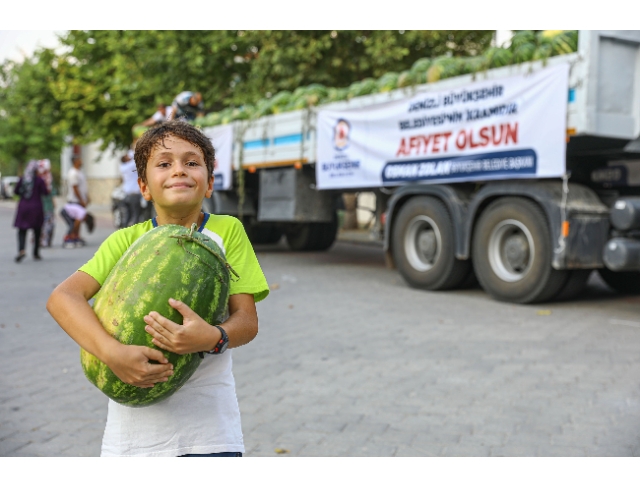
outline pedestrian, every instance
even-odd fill
[[[28,164],[25,170],[22,178],[20,178],[15,187],[15,194],[19,195],[20,199],[18,205],[14,225],[18,230],[18,255],[14,258],[17,263],[21,262],[26,255],[26,238],[27,232],[30,228],[34,232],[33,251],[33,258],[36,260],[42,260],[39,252],[40,246],[41,231],[44,221],[44,214],[42,201],[42,197],[48,194],[47,186],[44,180],[38,176],[38,161],[32,159]]]
[[[129,217],[127,222],[125,222],[125,226],[130,226],[139,223],[140,216],[142,212],[142,208],[141,204],[142,196],[138,182],[138,176],[134,156],[134,151],[130,149],[121,159],[120,171],[122,183],[122,188],[125,194],[125,200],[126,205],[129,210]]]
[[[159,225],[176,224],[189,228],[194,222],[201,232],[218,243],[227,261],[242,278],[230,282],[228,307],[230,316],[219,326],[210,326],[182,302],[170,299],[168,303],[184,317],[182,326],[151,311],[144,319],[152,343],[158,348],[180,354],[208,351],[196,372],[175,394],[161,402],[141,408],[130,408],[109,400],[107,420],[102,443],[101,456],[241,456],[244,451],[239,410],[232,371],[231,349],[250,342],[258,333],[258,319],[255,304],[270,293],[266,280],[241,222],[232,216],[207,214],[201,211],[203,199],[212,195],[214,178],[213,173],[214,150],[210,140],[197,128],[184,121],[171,121],[147,130],[137,143],[135,157],[142,193],[147,201],[153,201],[157,216],[143,223],[116,231],[109,236],[90,260],[55,289],[48,300],[47,308],[56,321],[81,347],[101,360],[124,382],[142,387],[152,387],[172,374],[171,366],[159,349],[121,344],[105,331],[88,302],[99,290],[117,261],[138,238]]]
[[[93,229],[93,217],[86,218],[88,214],[86,208],[90,201],[88,194],[88,184],[85,176],[80,169],[82,166],[82,159],[76,155],[73,160],[73,165],[69,171],[67,177],[68,192],[67,195],[67,203],[63,206],[62,215],[69,225],[69,229],[63,240],[63,247],[68,248],[78,247],[85,245],[85,241],[80,238],[80,229],[82,222],[87,221],[90,233]]]
[[[204,115],[204,107],[201,93],[199,92],[184,91],[176,96],[172,103],[172,112],[170,115],[169,120],[183,118],[189,121],[193,121],[197,117]]]
[[[43,247],[52,247],[53,237],[55,226],[55,205],[54,198],[57,194],[57,191],[54,185],[51,170],[51,164],[49,159],[43,159],[38,162],[38,174],[44,181],[47,187],[48,193],[42,197],[44,217],[44,222],[42,228],[40,246]]]

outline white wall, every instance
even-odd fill
[[[89,179],[110,179],[119,177],[119,170],[120,158],[124,155],[125,151],[119,150],[113,153],[113,145],[111,145],[104,151],[100,150],[101,141],[82,146],[81,151],[81,156],[83,163],[82,170]],[[62,178],[66,180],[67,171],[71,168],[72,149],[69,145],[63,148],[61,159],[61,164]]]

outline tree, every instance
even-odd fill
[[[489,46],[493,31],[114,31],[70,31],[62,40],[69,52],[60,59],[54,92],[66,116],[57,128],[76,135],[81,142],[103,140],[105,146],[112,141],[122,148],[131,143],[131,125],[149,117],[158,102],[170,103],[175,95],[184,90],[202,91],[207,111],[216,111],[228,106],[239,106],[250,103],[281,90],[290,90],[312,83],[321,83],[327,86],[346,86],[355,81],[367,77],[377,77],[388,71],[406,69],[418,58],[446,54],[474,54]]]
[[[102,140],[105,146],[112,142],[122,149],[131,143],[131,126],[151,116],[158,103],[170,104],[176,94],[185,90],[200,91],[209,107],[220,108],[224,105],[216,100],[225,100],[233,90],[230,81],[247,67],[234,62],[232,46],[238,36],[236,31],[71,31],[61,40],[69,52],[60,59],[54,92],[65,114],[58,129],[75,135],[79,143]]]
[[[61,146],[63,135],[72,135],[76,144],[102,140],[105,149],[111,142],[121,149],[128,147],[132,140],[131,127],[152,115],[158,103],[169,104],[180,91],[201,91],[207,111],[217,111],[225,107],[252,104],[281,90],[290,90],[313,83],[342,87],[367,77],[378,77],[386,72],[407,69],[420,57],[475,54],[490,46],[493,31],[78,31],[68,31],[60,39],[65,51],[57,57],[52,51],[44,50],[22,64],[8,63],[3,66],[0,93],[0,125],[0,153],[5,160],[20,161],[32,154],[49,154]]]
[[[246,36],[251,39],[250,46],[257,46],[255,56],[249,56],[251,67],[249,78],[238,84],[243,89],[234,93],[233,102],[240,105],[242,101],[253,102],[269,93],[285,90],[293,91],[298,87],[317,82],[328,87],[345,87],[356,81],[369,77],[377,78],[388,72],[406,70],[417,60],[424,57],[434,57],[444,55],[475,55],[489,47],[494,31],[248,31]]]
[[[10,61],[5,62],[0,68],[0,171],[4,174],[18,174],[22,169],[24,164],[30,159],[40,159],[47,158],[51,160],[54,175],[59,175],[59,166],[61,150],[63,145],[63,135],[52,130],[61,117],[60,105],[52,94],[51,86],[56,75],[56,55],[51,49],[41,49],[30,58],[21,63]]]

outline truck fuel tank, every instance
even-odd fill
[[[625,231],[637,229],[640,229],[640,197],[626,197],[617,200],[611,209],[610,216],[611,225],[618,230]]]
[[[628,238],[613,238],[606,243],[603,253],[603,259],[606,267],[613,271],[633,271],[640,270],[640,241]]]

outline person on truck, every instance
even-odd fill
[[[140,123],[135,124],[132,128],[132,133],[134,142],[149,128],[160,124],[170,119],[173,110],[173,106],[167,107],[164,103],[158,104],[156,112],[152,116]]]
[[[204,115],[204,107],[201,93],[199,92],[184,91],[177,95],[173,101],[172,106],[172,113],[169,120],[183,118],[189,121],[193,121],[196,117]]]
[[[151,127],[164,122],[168,120],[171,113],[173,109],[171,106],[167,108],[165,104],[160,103],[157,107],[157,111],[150,117],[139,124],[136,124],[146,127]]]

